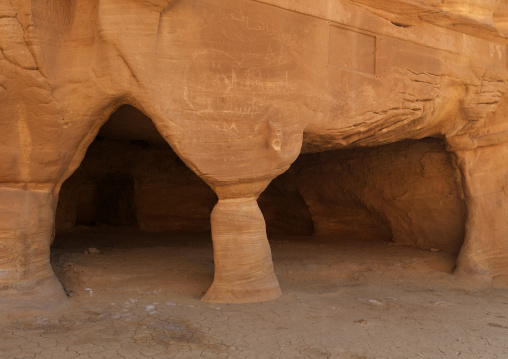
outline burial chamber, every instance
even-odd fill
[[[57,231],[77,225],[101,224],[135,226],[145,230],[211,230],[214,248],[215,276],[204,300],[216,302],[250,302],[277,299],[281,294],[272,261],[266,232],[365,237],[457,252],[456,275],[485,280],[508,275],[508,123],[505,119],[507,79],[507,37],[503,34],[506,3],[499,1],[322,0],[311,3],[276,0],[213,1],[153,0],[142,2],[114,1],[14,1],[0,5],[0,297],[39,301],[66,298],[49,264],[50,246]],[[113,153],[124,155],[122,161],[107,162]],[[172,203],[163,198],[181,198],[183,193],[194,195]],[[159,167],[158,176],[149,175]]]

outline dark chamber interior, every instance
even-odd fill
[[[307,154],[302,154],[287,172],[275,179],[259,198],[259,205],[265,217],[269,237],[280,236],[299,238],[328,237],[338,242],[345,239],[388,241],[425,248],[436,248],[457,253],[463,241],[465,216],[460,176],[441,140],[428,138],[416,141],[405,141],[377,147],[349,149]],[[213,191],[183,163],[157,131],[151,120],[133,107],[123,105],[111,116],[89,148],[81,165],[63,185],[60,194],[56,220],[56,235],[84,227],[107,228],[117,227],[138,229],[147,232],[201,233],[210,231],[209,215],[218,199]]]

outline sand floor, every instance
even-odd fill
[[[275,237],[271,239],[275,270],[284,294],[282,298],[271,302],[236,305],[203,303],[199,299],[211,283],[213,276],[212,244],[209,235],[146,234],[133,230],[86,229],[56,239],[52,259],[55,270],[69,295],[68,303],[50,310],[35,308],[23,313],[8,312],[0,324],[0,358],[80,358],[342,358],[347,359],[448,358],[473,359],[508,358],[508,289],[497,282],[487,286],[462,282],[452,275],[455,256],[444,252],[432,252],[409,247],[352,240],[339,242],[333,238],[297,238]],[[97,248],[101,253],[85,253],[87,248]]]

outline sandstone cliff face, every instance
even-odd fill
[[[0,3],[0,215],[0,286],[5,296],[24,293],[31,297],[63,294],[49,266],[49,246],[53,237],[55,215],[61,184],[76,171],[104,122],[122,105],[132,105],[152,120],[157,130],[182,161],[216,192],[219,201],[210,215],[217,276],[205,300],[236,302],[275,299],[280,293],[271,262],[264,221],[256,200],[272,180],[287,170],[300,154],[386,145],[400,141],[436,138],[446,143],[446,151],[430,139],[418,144],[398,144],[409,152],[408,158],[420,159],[421,168],[415,178],[387,165],[392,157],[402,164],[398,147],[375,150],[359,161],[341,157],[338,167],[317,169],[315,176],[321,180],[321,171],[339,172],[351,209],[386,235],[390,227],[395,240],[434,246],[432,235],[446,236],[450,249],[457,249],[464,229],[464,244],[459,255],[457,273],[487,278],[508,274],[508,171],[505,165],[508,150],[506,37],[503,33],[506,1],[321,0],[316,2],[277,0],[218,0],[188,1],[184,0],[114,1],[15,0]],[[334,189],[323,197],[303,181],[287,188],[300,194],[318,232],[337,225],[324,212],[344,215],[345,209],[322,206],[325,197],[336,199],[340,190]],[[139,184],[132,179],[134,189],[158,187],[160,193],[172,191],[158,183],[145,184],[140,176]],[[394,186],[389,178],[402,177],[416,186]],[[445,217],[427,215],[432,207],[453,214]],[[295,215],[306,215],[300,197],[295,201]],[[131,183],[129,176],[104,180]],[[342,169],[350,169],[351,178],[342,177]],[[301,231],[310,232],[308,218]],[[308,155],[313,160],[319,161],[322,155]]]

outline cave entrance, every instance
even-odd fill
[[[363,273],[386,273],[393,270],[396,275],[432,268],[451,273],[464,237],[465,210],[459,173],[443,142],[439,139],[427,138],[368,148],[354,148],[302,154],[286,173],[273,180],[258,200],[265,219],[277,276],[284,291],[290,291],[300,284],[306,292],[314,288],[320,292],[337,290],[337,285],[351,285]],[[52,262],[56,273],[69,294],[91,295],[114,290],[153,293],[176,293],[188,297],[200,298],[211,284],[213,277],[213,251],[210,232],[210,213],[217,201],[215,193],[183,163],[157,131],[151,120],[133,107],[123,105],[110,118],[99,132],[78,169],[62,186],[56,216],[56,238],[52,248]]]
[[[432,248],[458,252],[463,242],[465,217],[461,176],[442,139],[426,138],[421,140],[407,140],[391,144],[373,147],[352,148],[314,153],[302,153],[289,170],[274,180],[260,197],[259,202],[267,221],[267,232],[273,234],[296,235],[318,237],[333,237],[337,242],[348,238],[381,241],[411,245],[424,249]]]
[[[319,271],[339,277],[347,272],[378,271],[382,268],[397,266],[413,272],[435,270],[452,273],[464,236],[466,215],[460,173],[454,164],[453,156],[446,150],[444,140],[433,138],[426,138],[419,140],[409,140],[373,147],[350,148],[305,154],[305,149],[289,170],[274,180],[259,198],[260,207],[265,215],[268,234],[274,249],[274,262],[285,263],[298,258],[300,270],[293,270],[293,278],[309,278],[308,284],[322,280],[316,276]],[[293,252],[300,246],[301,258],[296,253],[280,252],[276,249],[278,241],[293,242]]]
[[[134,107],[124,105],[117,109],[103,126],[90,146],[80,166],[62,185],[56,215],[55,230],[56,234],[52,249],[52,261],[55,272],[69,293],[82,292],[84,288],[100,287],[100,281],[115,276],[125,278],[125,283],[104,283],[104,288],[114,286],[140,289],[179,287],[174,280],[186,279],[195,286],[184,286],[182,290],[199,297],[210,284],[213,274],[213,258],[210,228],[210,213],[217,201],[214,191],[185,165],[159,133],[151,120]],[[192,248],[190,258],[181,259],[184,249]],[[170,266],[181,262],[180,269]],[[189,278],[199,276],[197,282]],[[89,283],[84,286],[77,283]]]
[[[80,166],[71,177],[64,182],[61,189],[56,218],[56,234],[84,227],[129,227],[148,232],[210,232],[209,214],[218,199],[213,191],[183,163],[159,133],[150,119],[133,107],[125,105],[112,114],[89,147]]]

